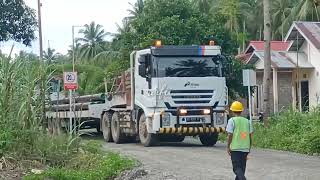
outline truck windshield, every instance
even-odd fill
[[[207,77],[214,76],[218,77],[221,76],[221,66],[219,62],[215,58],[211,57],[156,57],[154,58],[153,59],[153,77]]]

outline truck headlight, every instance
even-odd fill
[[[180,116],[181,115],[186,115],[188,112],[188,110],[186,109],[179,109]]]
[[[170,126],[171,125],[170,122],[170,114],[168,113],[163,113],[162,116],[162,125],[165,126]]]
[[[203,114],[207,115],[211,113],[211,110],[209,109],[204,109],[203,112]]]
[[[223,113],[217,113],[216,116],[216,125],[223,125],[225,121],[225,114]]]

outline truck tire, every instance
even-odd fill
[[[102,129],[104,140],[107,142],[113,142],[113,140],[111,130],[110,123],[112,118],[112,114],[110,113],[104,113],[103,115],[101,125],[102,123]]]
[[[154,134],[148,133],[147,129],[146,118],[144,114],[142,114],[139,119],[139,137],[141,144],[145,146],[145,147],[149,147],[155,145],[157,142],[157,136]]]
[[[111,131],[112,137],[115,143],[118,144],[123,143],[125,139],[125,137],[123,133],[121,131],[120,126],[119,115],[116,111],[114,114],[113,112],[111,123]]]
[[[214,146],[218,140],[218,133],[214,133],[212,134],[204,134],[199,136],[199,138],[201,142],[204,146]]]

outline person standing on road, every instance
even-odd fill
[[[234,172],[236,176],[236,180],[246,180],[245,174],[246,168],[247,157],[250,152],[251,147],[252,143],[253,128],[251,123],[247,118],[241,117],[241,113],[242,113],[244,109],[243,104],[238,101],[234,101],[236,102],[233,102],[230,108],[234,116],[230,119],[229,118],[228,124],[226,130],[228,134],[228,142],[227,151],[231,158],[233,168],[233,172]]]

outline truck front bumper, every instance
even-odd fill
[[[193,135],[205,134],[216,133],[221,133],[226,131],[224,127],[181,127],[177,128],[160,128],[159,132],[157,133],[162,134],[176,134]]]
[[[213,112],[207,115],[192,113],[184,115],[180,115],[176,112],[161,111],[163,112],[154,113],[152,117],[149,117],[149,125],[150,129],[148,131],[152,133],[163,134],[188,134],[195,135],[205,133],[214,133],[225,132],[225,129],[227,121],[227,115],[225,111],[219,111]]]

